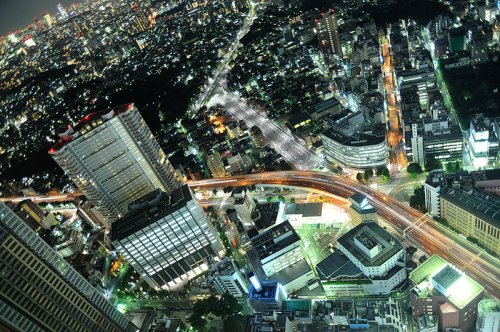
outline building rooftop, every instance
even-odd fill
[[[250,288],[249,295],[249,299],[251,300],[276,301],[277,294],[281,285],[278,282],[274,281],[261,281],[261,290],[257,291],[253,285]]]
[[[291,203],[286,205],[286,210],[285,212],[287,215],[292,214],[299,214],[303,216],[304,217],[320,217],[322,214],[323,203],[315,203],[299,204]]]
[[[78,137],[94,127],[98,126],[114,117],[118,115],[134,108],[135,107],[133,103],[129,103],[123,105],[92,113],[87,115],[78,122],[74,127],[68,126],[66,132],[59,134],[60,139],[57,142],[49,151],[49,154],[53,154],[57,152],[74,139]]]
[[[261,260],[286,247],[300,240],[300,238],[291,225],[288,220],[281,223],[270,228],[257,236],[253,237],[251,240],[253,246],[258,256]]]
[[[170,196],[158,189],[140,198],[129,205],[129,211],[120,219],[113,223],[111,231],[111,241],[118,241],[123,239],[148,226],[185,206],[189,201],[193,200],[191,193],[188,186],[185,185],[173,191]]]
[[[336,251],[317,264],[316,269],[319,276],[321,280],[331,280],[343,276],[358,276],[362,274],[361,270],[357,267],[344,255],[340,251]]]
[[[340,244],[365,266],[379,266],[403,249],[402,244],[392,235],[374,222],[365,222],[358,225],[345,234],[338,238],[337,242]],[[368,246],[373,242],[380,247],[378,254],[370,258],[353,240],[358,239],[362,244],[365,237],[371,241],[366,242]]]
[[[303,259],[298,262],[278,272],[272,276],[272,280],[276,281],[283,285],[287,285],[287,284],[311,271],[309,265],[305,259]]]
[[[479,302],[478,307],[479,311],[484,312],[500,312],[500,300],[488,299],[487,299]]]
[[[438,255],[433,255],[409,274],[409,279],[415,286],[413,290],[418,296],[425,297],[430,297],[434,291],[438,291],[433,285],[433,281],[438,284],[448,294],[441,294],[447,297],[450,302],[459,309],[461,309],[483,292],[484,288],[471,278],[449,266],[447,262]]]
[[[432,277],[433,282],[439,284],[442,288],[447,289],[457,281],[461,276],[461,274],[456,270],[450,266],[448,265],[447,265],[443,268],[436,274]]]
[[[336,107],[341,103],[335,98],[333,97],[326,100],[320,102],[312,106],[312,110],[311,113],[320,113],[331,108]]]
[[[474,189],[469,193],[457,188],[445,188],[442,192],[440,197],[454,204],[494,226],[500,229],[500,197],[489,194],[483,191]]]
[[[426,184],[435,188],[440,187],[445,187],[447,183],[447,179],[446,175],[444,171],[440,169],[436,170],[432,170],[427,177],[425,182]]]

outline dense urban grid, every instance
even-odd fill
[[[75,5],[49,8],[28,26],[0,36],[0,331],[198,331],[217,332],[301,331],[500,332],[500,0],[75,0]]]

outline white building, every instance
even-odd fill
[[[180,186],[181,181],[133,103],[121,106],[87,115],[74,126],[69,128],[66,132],[59,134],[60,138],[56,145],[50,149],[49,153],[52,157],[98,210],[109,221],[113,221],[127,213],[128,204],[157,188],[168,193]]]
[[[360,169],[382,166],[387,164],[387,147],[386,138],[383,136],[380,137],[366,134],[357,134],[351,137],[345,137],[338,133],[331,130],[321,134],[324,147],[324,152],[327,159],[329,161],[347,168]]]
[[[249,227],[254,226],[253,221],[254,217],[253,217],[255,213],[257,208],[256,204],[251,195],[249,190],[245,190],[240,194],[233,194],[235,201],[233,206],[237,213],[244,226]]]
[[[236,297],[243,297],[247,295],[249,290],[248,285],[246,279],[237,267],[232,259],[226,257],[221,261],[213,265],[210,269],[209,282],[214,285],[218,292],[222,295],[228,293]]]
[[[374,222],[363,222],[337,239],[337,246],[338,250],[319,263],[316,268],[327,296],[345,296],[387,294],[405,281],[407,276],[405,265],[404,249],[400,242],[393,236]]]
[[[466,142],[464,152],[464,164],[467,170],[475,170],[489,168],[493,168],[497,163],[497,158],[499,146],[499,135],[498,124],[494,119],[486,118],[481,114],[477,114],[470,122],[470,127],[467,131],[466,136]]]
[[[378,220],[377,210],[369,203],[368,199],[364,195],[359,193],[355,193],[355,194],[349,197],[349,201],[351,204],[349,210],[351,217],[351,219],[354,225],[358,225],[362,222],[369,221],[373,221],[377,222]]]
[[[429,174],[424,184],[425,204],[427,210],[430,215],[440,217],[440,195],[441,191],[446,185],[446,173],[442,170],[432,170]]]
[[[298,235],[288,221],[286,221],[272,227],[266,231],[258,235],[251,239],[252,245],[256,252],[261,263],[263,269],[267,277],[269,277],[290,266],[298,262],[304,258],[301,246],[301,241]]]
[[[203,210],[195,201],[187,185],[175,190],[169,195],[158,190],[154,191],[131,204],[129,212],[121,219],[115,222],[112,227],[111,238],[113,246],[117,249],[151,287],[161,287],[165,289],[177,289],[183,286],[187,281],[208,270],[208,264],[213,260],[217,260],[222,251],[222,247],[216,234],[215,230],[207,219]]]
[[[500,300],[487,299],[479,302],[478,306],[478,310],[476,324],[476,332],[500,331]]]
[[[347,215],[342,210],[342,209],[331,204],[321,203],[307,203],[303,204],[289,203],[283,210],[284,216],[280,220],[288,220],[294,228],[299,228],[303,225],[321,224],[328,225],[338,224],[348,219]],[[279,215],[277,219],[280,219]]]

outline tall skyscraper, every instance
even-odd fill
[[[108,221],[112,222],[127,212],[129,203],[156,189],[169,192],[179,187],[181,181],[176,172],[170,163],[133,103],[87,115],[74,127],[59,135],[61,139],[48,152],[72,180],[83,192],[91,202]]]
[[[315,20],[316,33],[319,40],[320,46],[326,54],[331,56],[335,52],[339,58],[343,57],[338,29],[337,18],[336,20],[335,12],[332,8],[328,13],[322,13],[320,18],[316,19]]]
[[[17,331],[134,331],[138,329],[119,312],[85,279],[77,272],[5,204],[0,202],[0,280],[0,330]]]
[[[114,246],[125,258],[151,287],[159,287],[175,290],[184,285],[187,281],[208,270],[210,262],[220,255],[222,248],[215,230],[207,219],[202,209],[195,201],[189,188],[187,185],[175,190],[169,195],[157,190],[146,195],[130,205],[130,210],[123,218],[115,222],[112,226],[111,240]]]

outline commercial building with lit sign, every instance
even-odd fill
[[[351,137],[345,137],[338,133],[331,130],[321,134],[324,147],[324,152],[327,159],[332,163],[341,165],[343,167],[357,169],[365,169],[371,167],[377,167],[387,164],[387,145],[385,136],[376,136],[365,134],[357,134]]]

